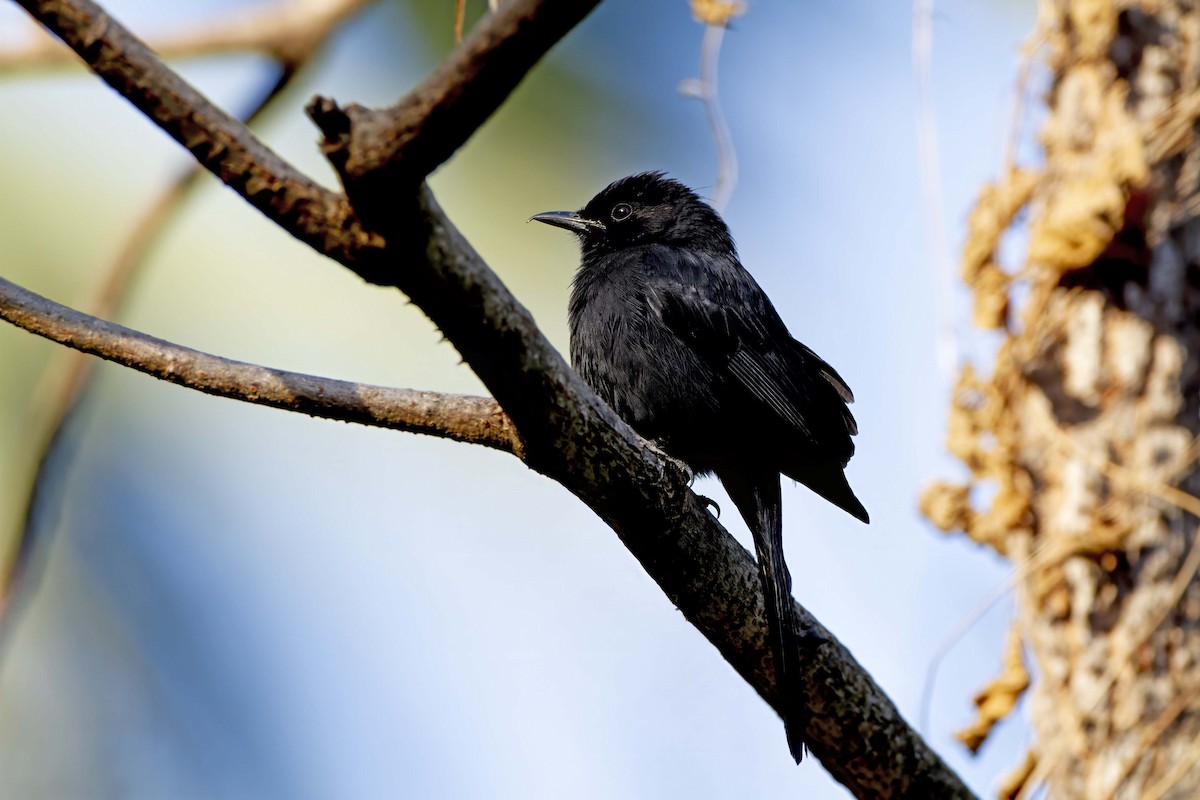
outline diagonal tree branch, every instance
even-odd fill
[[[425,264],[417,268],[416,252],[406,252],[403,289],[441,327],[512,418],[526,446],[525,463],[569,488],[606,522],[689,621],[699,629],[748,683],[777,710],[773,665],[765,639],[766,628],[757,569],[751,555],[710,516],[683,479],[604,405],[565,363],[535,327],[525,310],[439,210],[426,188],[420,199],[425,228],[417,237],[417,221],[406,226],[425,246]],[[802,667],[812,719],[804,737],[824,767],[859,798],[970,798],[971,793],[899,714],[893,703],[849,653],[805,608],[795,605],[799,638],[825,642],[811,652]],[[406,238],[393,245],[389,244],[405,252]]]
[[[398,117],[398,125],[416,133],[391,132],[373,115],[361,139],[354,130],[364,117],[345,114],[327,100],[312,107],[336,163],[365,165],[382,155],[377,168],[390,178],[375,179],[372,170],[342,177],[355,202],[355,215],[342,197],[320,189],[268,150],[266,167],[253,161],[265,148],[160,63],[126,31],[86,0],[19,1],[61,35],[108,80],[256,207],[313,246],[366,276],[384,279],[402,289],[438,324],[508,413],[523,445],[525,463],[565,485],[608,523],[675,604],[762,697],[775,703],[774,672],[765,640],[762,603],[754,560],[710,515],[687,486],[686,478],[634,435],[565,364],[522,307],[443,214],[420,178],[463,142],[544,51],[571,26],[564,21],[584,16],[563,7],[581,5],[573,0],[512,0],[477,28],[436,75],[459,76],[461,92],[447,84],[446,101],[406,102],[399,107],[426,108],[435,125]],[[804,609],[796,607],[799,632],[820,641],[805,664],[812,720],[805,735],[824,767],[858,797],[969,798],[972,793],[905,722],[893,704],[843,646]],[[524,49],[506,49],[501,33],[524,43]],[[148,55],[135,65],[121,48]],[[355,156],[357,141],[380,148]],[[358,219],[371,219],[377,230],[365,229]],[[413,159],[401,168],[392,158]],[[296,197],[310,200],[296,211]],[[449,140],[422,143],[424,136]],[[265,171],[277,182],[259,180]],[[189,110],[190,97],[202,103]]]
[[[480,445],[521,456],[522,444],[508,417],[491,398],[382,387],[296,373],[220,357],[168,342],[63,306],[0,277],[0,318],[44,338],[175,384],[208,394],[305,414],[311,416],[427,435]]]
[[[663,469],[654,453],[625,429],[616,438],[618,455],[607,452],[576,459],[570,488],[601,514],[689,620],[711,639],[740,674],[769,702],[774,702],[773,676],[766,653],[756,568],[750,555],[706,513],[679,473]],[[365,385],[294,373],[226,359],[186,348],[68,309],[0,278],[0,318],[38,335],[181,386],[211,394],[332,419],[425,434],[488,446],[530,461],[517,432],[495,400]],[[813,750],[831,773],[861,797],[971,797],[970,793],[904,722],[886,697],[844,647],[803,608],[796,606],[800,631],[823,642],[806,666],[817,690],[812,698],[813,722],[823,741],[814,738]],[[893,769],[881,770],[878,758],[900,757]],[[612,450],[613,441],[592,441],[592,448]],[[612,438],[609,432],[593,429],[591,435]]]

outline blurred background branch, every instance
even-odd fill
[[[933,55],[935,0],[913,0],[912,58],[917,92],[917,130],[920,177],[929,261],[935,277],[939,310],[939,331],[936,356],[939,369],[947,389],[952,386],[959,358],[953,258],[945,221],[946,217],[933,81]]]
[[[358,225],[343,197],[318,185],[264,145],[236,119],[218,107],[164,65],[146,45],[90,0],[45,3],[23,0],[19,4],[60,37],[88,63],[92,70],[160,127],[188,149],[198,162],[290,233],[325,253],[349,262],[362,249],[377,245]]]
[[[466,0],[456,0],[456,4],[454,24],[454,39],[456,43],[461,42],[465,25],[466,9]],[[499,0],[488,0],[488,7],[490,11],[495,11],[499,4]]]
[[[296,63],[306,58],[344,21],[375,0],[277,0],[216,16],[210,24],[197,29],[163,34],[148,38],[148,46],[163,58],[170,59],[244,51],[263,53],[283,63]],[[38,28],[30,28],[30,43],[0,50],[0,72],[74,65],[78,60],[62,43]]]
[[[16,583],[24,577],[38,533],[37,508],[55,452],[71,419],[85,396],[95,362],[76,349],[59,350],[34,390],[31,405],[36,411],[41,446],[35,455],[24,509],[0,574],[0,640],[6,634]],[[365,4],[357,1],[289,0],[272,7],[258,9],[236,20],[224,20],[209,31],[191,34],[191,41],[207,43],[244,41],[249,32],[298,35],[283,47],[263,47],[280,62],[277,77],[243,117],[246,127],[252,127],[289,86],[346,17]],[[136,222],[123,247],[102,274],[97,294],[85,306],[92,316],[110,320],[119,316],[123,302],[149,254],[167,226],[199,184],[205,170],[193,165],[171,183]],[[45,37],[45,50],[74,61],[76,57],[58,40]],[[8,61],[0,50],[0,71]]]
[[[709,0],[691,0],[692,14],[706,26],[701,46],[699,78],[682,81],[678,90],[685,96],[696,99],[703,103],[712,137],[717,151],[717,177],[709,201],[719,211],[725,211],[738,180],[738,163],[735,145],[718,96],[718,71],[721,49],[726,31],[733,19],[745,12],[744,3],[714,3]]]

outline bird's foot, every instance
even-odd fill
[[[659,442],[648,440],[647,447],[655,453],[666,462],[674,466],[686,479],[687,484],[690,488],[695,479],[695,475],[691,468],[683,461],[672,456],[664,450]]]
[[[715,517],[720,520],[721,513],[721,509],[718,503],[711,498],[704,495],[697,494],[697,497],[703,505],[715,511]]]

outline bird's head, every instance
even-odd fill
[[[646,172],[621,179],[611,184],[598,194],[582,209],[576,212],[556,211],[534,215],[531,219],[572,231],[579,237],[585,257],[643,245],[660,244],[731,253],[734,246],[727,227],[716,211],[689,188],[659,172]]]

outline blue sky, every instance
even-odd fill
[[[467,446],[326,422],[207,398],[107,366],[71,438],[69,467],[58,478],[39,584],[0,665],[0,771],[32,796],[377,798],[846,797],[815,762],[789,763],[780,722],[667,601],[604,525],[567,492],[507,457]],[[867,528],[798,487],[785,487],[785,538],[797,597],[842,639],[915,724],[929,658],[940,639],[1007,574],[1002,562],[968,542],[936,533],[916,513],[916,495],[929,480],[959,474],[943,448],[948,387],[936,364],[937,320],[950,313],[967,352],[986,352],[986,339],[970,330],[967,296],[941,309],[920,192],[909,5],[860,0],[815,4],[755,3],[725,39],[720,87],[741,160],[741,181],[726,214],[744,259],[799,338],[831,362],[855,389],[861,434],[848,477],[873,516]],[[610,179],[655,167],[701,189],[714,183],[715,159],[700,105],[677,96],[678,81],[695,74],[701,29],[679,4],[609,0],[556,50],[474,140],[432,179],[443,205],[564,351],[566,293],[577,256],[570,238],[524,222],[535,211],[580,206]],[[161,337],[233,357],[336,377],[420,388],[479,392],[479,384],[426,320],[397,293],[370,287],[281,234],[226,190],[210,184],[190,202],[154,255],[122,321]],[[0,184],[29,188],[0,195],[9,254],[1,274],[68,303],[79,301],[135,215],[186,156],[88,75],[63,73],[0,82],[10,121],[0,132]],[[974,193],[997,171],[1010,123],[1019,42],[1032,26],[1032,3],[938,3],[933,64],[948,231],[957,247]],[[301,107],[313,92],[376,104],[397,98],[447,51],[449,32],[425,27],[392,2],[351,23],[260,129],[273,147],[330,183]],[[928,736],[981,794],[1020,759],[1024,721],[1008,723],[977,759],[949,738],[970,719],[969,697],[998,670],[1009,607],[1003,603],[976,626],[940,669]],[[261,58],[190,60],[183,71],[220,102],[241,106],[269,76]],[[53,349],[18,331],[0,329],[0,356],[34,374]],[[171,29],[181,9],[130,0],[109,6],[139,31]],[[35,223],[52,212],[79,218],[78,236],[48,237]],[[0,42],[20,34],[20,12],[3,8]],[[190,7],[189,22],[239,4],[224,0]],[[29,156],[57,143],[55,167]],[[749,542],[740,520],[724,516],[731,533]]]

